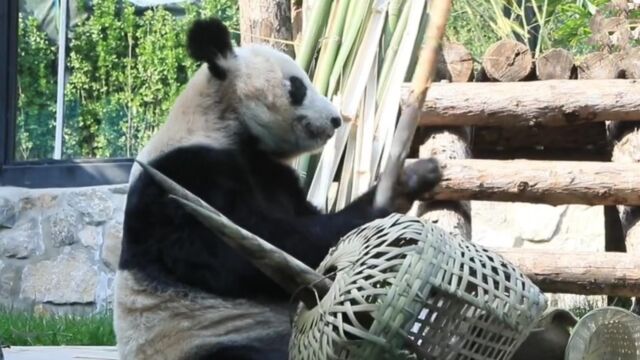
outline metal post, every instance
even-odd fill
[[[66,48],[67,32],[67,22],[68,0],[59,0],[58,4],[59,18],[58,54],[57,94],[56,105],[56,115],[55,138],[53,159],[62,159],[63,134],[64,122],[64,101],[65,79]]]

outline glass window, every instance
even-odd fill
[[[166,0],[20,0],[18,43],[18,105],[15,136],[15,161],[51,159],[97,159],[133,157],[164,120],[173,101],[196,66],[187,56],[184,46],[184,37],[187,26],[193,19],[213,15],[221,17],[231,29],[238,29],[237,0],[170,1]]]

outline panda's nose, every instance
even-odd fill
[[[339,117],[332,117],[330,120],[331,123],[333,127],[337,129],[338,128],[341,126],[342,122],[341,118]]]

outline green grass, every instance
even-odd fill
[[[21,346],[39,345],[43,346],[52,345],[115,345],[115,338],[112,321],[112,313],[105,313],[88,316],[52,315],[39,315],[31,313],[4,310],[0,310],[0,343],[4,345]]]

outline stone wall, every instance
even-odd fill
[[[127,186],[112,186],[91,188],[30,190],[18,188],[0,188],[0,305],[50,312],[66,312],[83,313],[110,308],[111,304],[113,278],[120,247],[123,215]],[[473,241],[489,246],[530,248],[539,247],[571,250],[604,251],[604,220],[602,207],[572,206],[558,206],[481,202],[472,202]],[[552,296],[552,304],[567,307],[603,302],[603,297]]]
[[[114,274],[119,254],[123,215],[127,186],[112,186],[74,189],[46,189],[32,190],[9,187],[0,187],[0,305],[7,307],[33,309],[50,312],[62,312],[85,313],[110,307]]]

